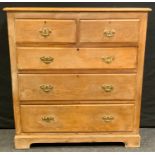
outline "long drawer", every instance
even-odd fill
[[[134,115],[134,105],[131,104],[127,105],[114,105],[110,104],[111,105],[63,105],[59,105],[49,106],[41,105],[37,106],[33,105],[22,105],[21,108],[21,117],[22,131],[25,132],[92,132],[117,131],[132,131],[133,127]]]
[[[19,47],[17,49],[18,69],[21,70],[47,70],[74,69],[132,69],[136,68],[137,60],[137,48],[131,48],[133,47],[125,48],[80,48],[78,52],[76,48],[29,48]]]
[[[19,80],[19,94],[20,100],[26,101],[31,100],[41,100],[45,101],[50,100],[133,100],[135,99],[136,79],[136,75],[134,74],[20,74],[18,78]]]

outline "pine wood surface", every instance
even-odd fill
[[[148,11],[152,10],[148,8],[3,8],[7,12],[11,67],[13,100],[16,132],[15,139],[15,148],[20,149],[29,148],[32,143],[74,142],[124,142],[126,147],[140,147],[140,141],[139,128],[140,120],[141,98],[146,35]]]

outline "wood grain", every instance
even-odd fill
[[[7,10],[11,67],[13,100],[16,132],[15,137],[15,148],[20,149],[29,148],[32,143],[84,142],[124,142],[126,147],[140,147],[140,136],[139,131],[142,88],[144,58],[148,10],[151,11],[151,8],[35,8],[19,7],[17,8],[4,8],[4,12]],[[50,64],[46,64],[39,58],[52,56],[53,60]],[[41,31],[45,28],[51,32],[46,37],[42,36]],[[102,57],[110,57],[114,57],[111,63],[105,63]],[[110,92],[105,92],[105,84],[107,90]],[[105,123],[105,119],[111,120]],[[48,92],[45,88],[50,88]],[[106,36],[110,34],[110,38]]]
[[[91,7],[87,8],[79,8],[73,7],[75,8],[70,7],[66,8],[68,7],[56,8],[58,7],[52,7],[54,8],[50,7],[51,8],[45,7],[47,8],[39,7],[7,7],[2,10],[7,11],[29,11],[27,12],[34,11],[32,12],[36,11],[40,11],[38,12],[43,11],[43,12],[46,11],[54,11],[58,12],[61,11],[59,12],[68,11],[77,11],[77,12],[81,11],[79,12],[84,11],[84,12],[91,11],[105,11],[114,12],[112,11],[116,12],[119,11],[128,12],[132,11],[133,12],[138,12],[151,11],[151,9],[149,8],[102,8],[104,7],[100,8],[92,8],[94,7],[90,8]]]
[[[144,13],[142,18],[141,19],[141,25],[140,32],[141,36],[139,42],[138,53],[139,53],[138,57],[137,72],[137,82],[136,86],[137,90],[136,100],[135,111],[135,127],[134,131],[136,131],[138,133],[140,129],[140,120],[141,106],[142,94],[143,78],[144,66],[145,50],[146,37],[147,29],[147,24],[148,14],[146,13]]]
[[[106,133],[67,133],[62,133],[60,134],[56,133],[50,134],[52,133],[46,134],[37,133],[33,134],[29,135],[29,134],[16,135],[15,138],[15,147],[18,149],[29,149],[31,144],[36,143],[75,143],[83,143],[88,142],[86,143],[99,142],[121,142],[125,144],[125,147],[129,148],[132,147],[140,147],[140,136],[137,134],[132,134],[127,133],[127,134],[124,132],[117,134],[119,132],[115,132],[115,134],[110,134],[112,133],[107,134],[108,132]]]
[[[50,70],[71,69],[73,70],[90,69],[89,73],[93,69],[136,69],[137,61],[137,48],[84,48],[79,48],[77,51],[77,48],[30,48],[18,47],[17,49],[18,61],[18,69],[21,70]],[[39,59],[43,57],[50,57],[54,59],[51,63],[47,64]],[[108,62],[108,57],[109,57],[113,60],[110,62]]]
[[[115,42],[113,43],[122,42],[137,42],[139,39],[139,20],[124,20],[118,19],[120,20],[114,19],[110,19],[112,20],[107,19],[105,20],[81,20],[80,23],[80,42],[92,42],[90,43],[99,42],[103,42],[101,43],[108,42]],[[106,31],[109,32],[114,31],[115,34],[113,36],[109,37],[104,34]]]
[[[39,74],[20,74],[19,77],[19,94],[20,100],[44,100],[42,101],[51,100],[133,100],[135,99],[136,79],[136,75],[134,74],[118,74],[120,75],[114,74],[105,74],[107,75],[101,74],[82,74],[84,75],[76,74],[43,74],[45,75]],[[44,85],[49,85],[53,87],[53,89],[48,92],[44,92],[39,86]],[[111,92],[106,92],[102,87],[107,85],[112,85],[113,88]]]
[[[21,20],[23,19],[19,19],[15,21],[16,27],[16,42],[68,42],[72,43],[76,41],[76,36],[75,38],[76,30],[76,24],[75,20],[58,20],[40,19],[33,20],[29,19]],[[41,32],[43,28],[46,28],[50,30],[51,31],[49,35],[45,37],[41,35],[40,30]]]
[[[81,105],[83,106],[75,105],[56,105],[58,106],[41,105],[37,106],[33,105],[23,105],[22,104],[21,109],[22,131],[25,132],[31,132],[29,133],[36,132],[71,132],[69,131],[76,132],[93,132],[114,131],[132,131],[133,127],[133,119],[134,105],[121,105],[117,104],[119,105]],[[44,120],[41,119],[46,117],[54,119],[48,122]],[[107,120],[106,117],[112,117],[112,119]],[[104,120],[104,116],[105,118],[106,120]],[[29,115],[32,114],[34,115]]]
[[[7,14],[8,28],[9,41],[10,55],[11,71],[12,86],[13,102],[14,113],[15,123],[16,133],[17,135],[21,133],[20,115],[20,113],[19,99],[18,88],[18,82],[17,65],[16,53],[15,38],[15,28],[14,19],[14,15],[13,13],[9,13]]]

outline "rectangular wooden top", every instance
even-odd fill
[[[122,8],[124,7],[120,8],[99,8],[93,7],[95,8],[85,7],[86,8],[81,7],[77,8],[78,7],[7,7],[2,10],[7,11],[11,11],[20,12],[18,11],[25,12],[29,11],[34,12],[46,12],[51,11],[58,12],[56,11],[61,12],[87,12],[91,11],[92,12],[147,12],[153,10],[150,8]]]

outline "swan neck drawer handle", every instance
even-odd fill
[[[45,27],[43,27],[39,32],[41,33],[39,34],[45,38],[49,36],[50,36],[51,32],[52,32],[49,28]]]
[[[50,116],[44,116],[40,119],[43,121],[47,123],[50,123],[51,121],[55,121],[55,118]]]
[[[115,59],[115,57],[113,56],[106,56],[101,58],[103,62],[106,62],[104,63],[108,64],[112,63]]]
[[[110,115],[104,115],[102,118],[103,121],[108,123],[109,122],[110,122],[114,120],[114,117]]]
[[[112,85],[102,85],[101,88],[106,92],[112,92],[114,88]]]
[[[105,29],[104,32],[104,36],[108,37],[109,38],[116,36],[115,35],[115,30],[114,29],[110,30]]]
[[[44,57],[40,57],[40,59],[43,63],[48,64],[49,64],[54,61],[54,58],[49,56],[48,57],[46,56],[42,56]]]
[[[39,86],[41,87],[40,88],[43,92],[47,93],[51,91],[52,89],[53,91],[53,86],[48,84],[43,84]]]

